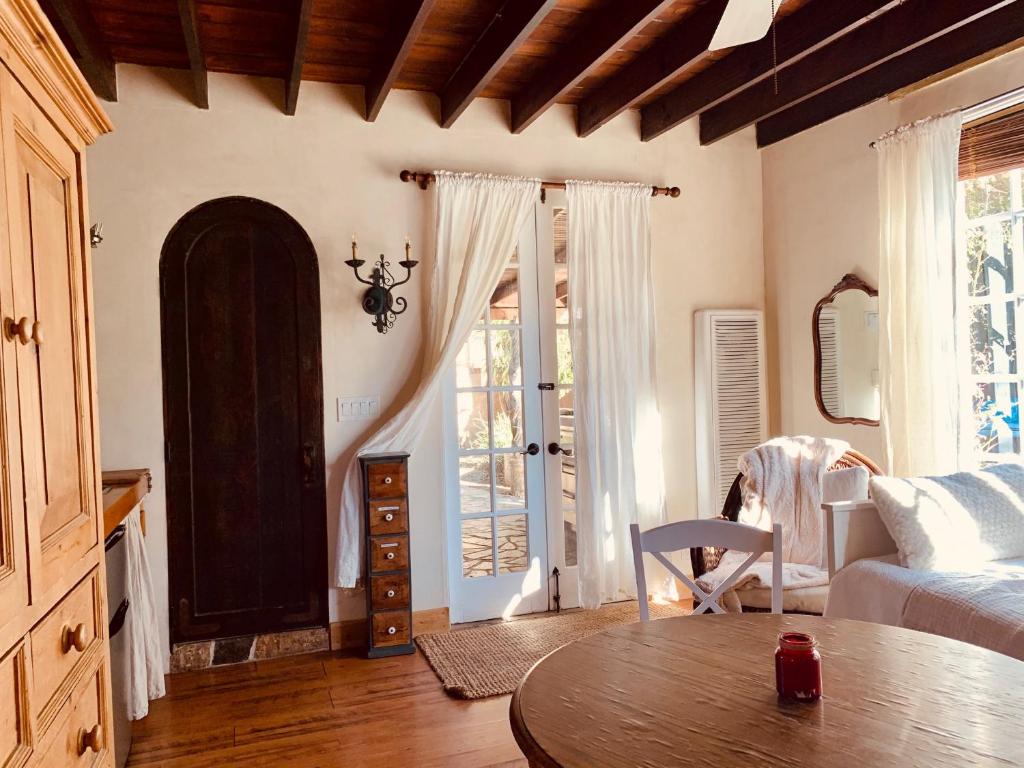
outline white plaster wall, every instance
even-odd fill
[[[695,309],[764,306],[761,201],[761,162],[749,130],[709,148],[699,148],[694,121],[647,145],[639,140],[636,114],[625,114],[584,141],[575,136],[571,108],[554,107],[521,136],[509,134],[505,102],[477,100],[451,131],[436,126],[434,97],[410,92],[392,92],[376,124],[363,121],[360,89],[304,82],[295,118],[280,113],[281,82],[217,74],[210,75],[210,111],[199,110],[190,102],[187,74],[119,65],[119,103],[107,105],[116,130],[88,151],[91,219],[104,222],[105,243],[93,253],[103,467],[151,466],[155,489],[147,506],[148,540],[162,616],[166,616],[167,576],[158,278],[160,246],[174,222],[195,205],[228,194],[261,198],[287,210],[308,232],[320,258],[329,544],[333,554],[341,473],[356,444],[376,427],[375,423],[335,421],[335,397],[380,394],[386,418],[415,388],[431,256],[433,196],[397,179],[400,169],[482,170],[554,178],[622,179],[681,186],[683,198],[653,200],[653,244],[657,296],[659,386],[664,423],[667,496],[672,518],[695,517],[692,319]],[[411,461],[414,609],[447,606],[440,407],[436,419]],[[411,308],[385,338],[377,335],[359,306],[360,288],[344,263],[353,231],[358,234],[365,255],[397,252],[409,232],[424,263],[410,284]],[[334,592],[331,620],[361,616],[361,597]]]
[[[1024,85],[1024,50],[1018,50],[912,93],[901,99],[877,101],[763,150],[764,224],[768,359],[773,433],[839,436],[881,463],[886,459],[880,428],[830,424],[820,415],[814,402],[811,318],[814,306],[846,272],[854,272],[877,287],[879,265],[876,155],[868,143],[889,130],[912,121],[955,108],[972,105]]]

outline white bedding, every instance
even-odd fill
[[[826,617],[850,618],[922,630],[980,645],[1024,660],[1024,559],[994,561],[974,574],[912,570],[898,565],[896,555],[860,560],[843,569],[833,577],[825,612]]]

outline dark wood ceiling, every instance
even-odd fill
[[[1024,37],[1024,0],[784,0],[773,36],[736,49],[711,53],[706,48],[727,0],[40,0],[99,96],[116,99],[116,62],[193,70],[197,105],[207,106],[206,71],[276,77],[285,81],[283,109],[294,115],[302,79],[365,86],[367,119],[376,119],[391,88],[431,92],[440,96],[442,125],[451,126],[474,97],[506,98],[511,104],[511,130],[520,132],[554,102],[576,105],[579,135],[586,136],[626,109],[641,109],[641,138],[649,140],[699,113],[702,142],[709,143],[755,123],[761,145],[768,144],[937,73],[1020,43]],[[777,81],[772,75],[773,58],[779,62]]]

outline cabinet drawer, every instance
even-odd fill
[[[88,676],[66,701],[52,733],[46,737],[45,753],[40,764],[49,768],[85,768],[98,764],[107,753],[107,746],[111,737],[110,725],[106,720],[103,704],[103,682],[105,678],[105,670],[102,666]]]
[[[396,574],[398,575],[375,576],[371,578],[371,602],[374,610],[380,610],[396,608],[408,608],[410,604],[410,586],[408,574]]]
[[[408,611],[389,611],[374,614],[372,621],[372,646],[377,647],[382,647],[402,645],[408,645],[411,641],[411,628],[410,615]]]
[[[369,498],[388,498],[403,497],[407,495],[407,489],[406,468],[404,462],[386,462],[367,465],[368,486],[367,491]]]
[[[27,727],[29,720],[29,708],[26,653],[25,645],[20,643],[0,662],[0,711],[0,765],[6,766],[20,764],[29,751]]]
[[[404,536],[385,536],[370,539],[372,572],[379,572],[407,570],[409,566],[408,545],[408,538]]]
[[[62,697],[68,694],[63,685],[94,643],[101,642],[98,636],[98,593],[97,572],[93,571],[89,576],[71,591],[31,633],[31,648],[33,679],[33,699],[37,714],[49,707],[55,696]]]
[[[388,501],[369,501],[369,526],[371,535],[402,533],[408,532],[408,507],[406,499]]]

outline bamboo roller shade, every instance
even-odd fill
[[[1015,168],[1024,166],[1024,104],[982,120],[966,124],[962,130],[959,152],[959,179],[969,179],[1003,172]]]

